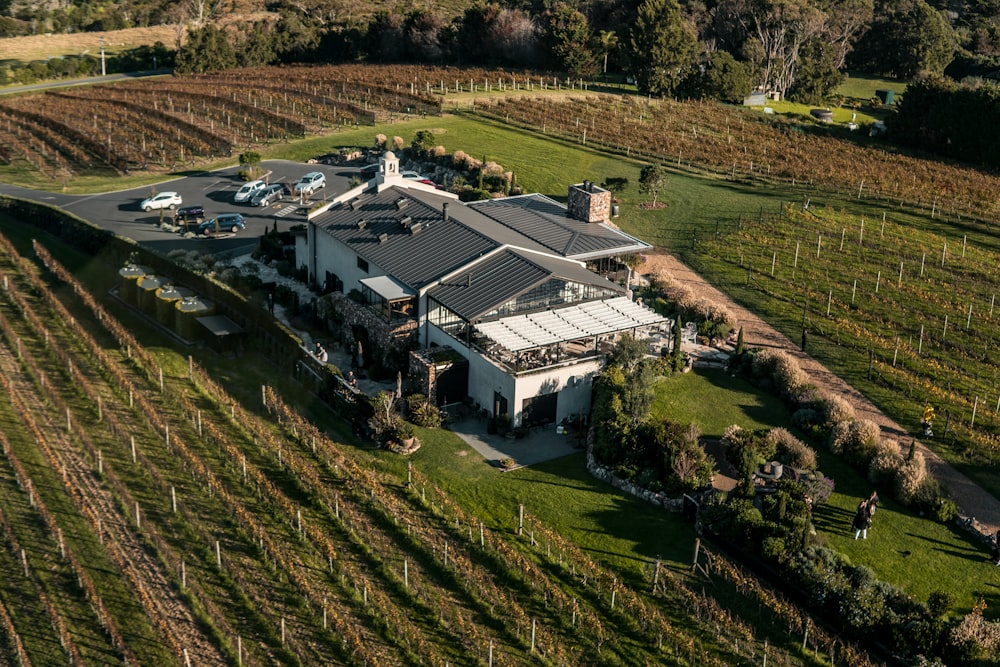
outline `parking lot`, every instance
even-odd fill
[[[67,195],[0,184],[0,193],[57,205],[98,226],[134,240],[143,245],[164,253],[174,249],[210,249],[215,253],[244,252],[256,244],[256,238],[276,223],[280,230],[304,222],[306,210],[314,202],[332,198],[348,189],[351,177],[359,174],[358,168],[305,164],[291,161],[269,160],[261,164],[269,183],[284,183],[291,187],[304,173],[320,170],[326,176],[327,186],[316,193],[300,208],[298,198],[283,200],[264,207],[233,203],[233,196],[244,182],[238,176],[239,166],[211,172],[200,172],[161,183],[154,188],[149,186],[93,195]],[[234,235],[225,233],[218,238],[186,238],[180,234],[160,228],[160,210],[146,212],[140,209],[140,202],[155,192],[176,191],[182,196],[184,206],[199,205],[204,207],[206,220],[219,214],[240,213],[245,217],[246,229]],[[172,212],[163,210],[164,219],[169,220]]]

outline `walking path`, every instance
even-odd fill
[[[737,320],[737,326],[743,328],[745,344],[749,346],[781,348],[795,359],[816,385],[843,396],[854,406],[858,418],[868,419],[880,425],[884,434],[897,438],[901,447],[908,447],[912,435],[884,414],[863,395],[820,363],[800,350],[799,346],[751,312],[735,303],[672,255],[647,255],[646,261],[639,271],[649,277],[663,270],[668,271],[678,283],[685,285],[695,295],[726,306]],[[924,455],[929,472],[947,488],[948,494],[957,504],[961,515],[969,518],[971,529],[991,538],[1000,527],[1000,501],[953,467],[919,441],[916,448]]]

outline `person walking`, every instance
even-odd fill
[[[854,539],[857,540],[859,536],[863,539],[867,539],[867,531],[871,523],[871,513],[867,501],[863,500],[859,503],[853,522],[852,526],[855,530],[855,535]]]
[[[869,517],[872,524],[873,518],[880,500],[877,491],[873,490],[870,496],[867,501]]]

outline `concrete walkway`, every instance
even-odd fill
[[[555,424],[530,429],[527,437],[511,439],[487,432],[487,420],[479,418],[469,417],[452,423],[449,428],[485,459],[488,463],[498,466],[501,459],[510,458],[517,462],[518,467],[528,466],[582,451],[575,447],[576,436],[557,434]]]

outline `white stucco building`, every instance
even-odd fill
[[[538,425],[589,412],[592,380],[615,337],[625,331],[641,337],[667,320],[632,300],[626,289],[597,272],[604,266],[619,265],[616,259],[646,250],[651,246],[609,225],[610,193],[589,183],[570,186],[568,207],[536,194],[466,204],[431,185],[400,177],[398,159],[389,151],[382,156],[376,178],[343,194],[310,215],[306,233],[297,238],[296,265],[308,267],[309,276],[333,296],[352,294],[358,321],[352,323],[352,335],[368,347],[411,346],[411,379],[426,384],[426,392],[440,404],[463,401],[494,414],[509,414],[514,424]]]

